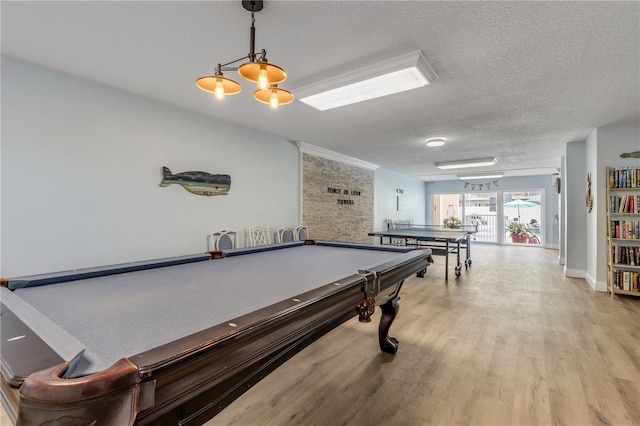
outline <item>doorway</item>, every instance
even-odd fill
[[[503,201],[505,225],[505,229],[504,242],[510,244],[542,244],[542,211],[541,205],[542,191],[505,191],[503,194]]]
[[[434,224],[443,225],[446,218],[448,223],[460,223],[466,226],[472,226],[477,230],[473,237],[474,241],[498,244],[522,244],[541,245],[543,236],[543,214],[544,210],[542,204],[543,190],[530,190],[528,191],[493,191],[441,194],[434,194]],[[519,233],[524,236],[518,238]]]

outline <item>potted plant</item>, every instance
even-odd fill
[[[453,216],[444,219],[443,222],[444,227],[450,229],[459,229],[463,226],[462,225],[461,219]]]
[[[507,224],[506,229],[510,234],[513,243],[528,243],[530,234],[532,233],[532,229],[526,224],[522,222],[512,221]]]

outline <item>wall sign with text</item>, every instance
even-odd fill
[[[361,196],[361,191],[357,190],[343,189],[331,187],[327,187],[327,193],[332,194],[339,196]],[[342,205],[354,205],[355,201],[353,199],[337,198],[337,204]]]

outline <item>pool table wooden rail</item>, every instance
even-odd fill
[[[201,424],[213,417],[252,386],[298,352],[334,328],[356,315],[356,306],[362,302],[367,294],[372,294],[383,313],[379,327],[379,341],[382,351],[394,353],[398,347],[397,340],[387,335],[398,309],[398,294],[405,279],[428,266],[430,250],[414,250],[393,261],[306,292],[142,353],[122,359],[105,371],[76,379],[61,379],[67,364],[56,362],[22,378],[2,378],[3,400],[13,421],[19,416],[21,424],[42,424],[53,420],[100,425],[127,424]],[[20,363],[20,359],[4,360],[4,353],[2,362]]]

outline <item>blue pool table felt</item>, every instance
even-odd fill
[[[18,295],[84,344],[87,348],[76,368],[75,375],[80,376],[104,370],[124,356],[131,356],[178,339],[305,292],[355,274],[361,269],[377,266],[399,256],[397,251],[356,250],[343,248],[309,245],[186,264],[35,287],[16,289]]]

